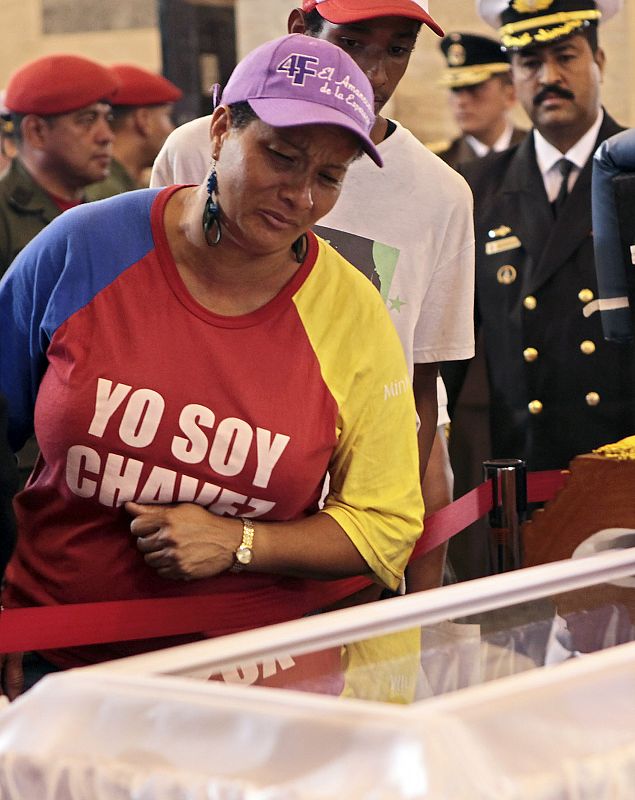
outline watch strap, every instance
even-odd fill
[[[240,518],[243,526],[242,535],[242,540],[239,546],[234,553],[234,562],[229,571],[236,573],[242,571],[246,565],[250,563],[253,555],[253,546],[255,531],[253,523],[250,519],[244,518]]]

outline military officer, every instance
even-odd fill
[[[526,458],[530,470],[565,468],[574,456],[631,433],[634,396],[630,376],[631,348],[604,341],[595,302],[597,295],[591,220],[591,160],[599,143],[621,129],[600,106],[600,87],[606,58],[598,43],[598,23],[618,10],[617,0],[481,0],[481,16],[498,26],[502,43],[511,53],[512,74],[518,97],[534,126],[522,144],[461,167],[474,192],[477,260],[477,315],[483,335],[489,382],[493,457]],[[448,388],[456,398],[457,385]]]
[[[64,210],[83,201],[85,186],[107,176],[111,161],[113,134],[110,125],[110,102],[115,94],[118,84],[114,74],[104,66],[80,56],[57,54],[40,58],[26,64],[13,73],[6,87],[5,104],[11,115],[18,152],[8,171],[0,178],[0,276],[4,273],[15,256],[35,235]]]
[[[514,126],[510,119],[510,111],[517,102],[511,77],[509,56],[502,48],[500,42],[488,37],[464,32],[451,32],[444,37],[439,47],[446,61],[440,84],[448,89],[449,106],[461,135],[452,141],[438,143],[430,148],[453,168],[482,157],[491,151],[499,152],[519,143],[527,132]],[[452,433],[449,450],[455,480],[454,489],[455,497],[459,497],[482,481],[482,461],[490,457],[488,388],[482,347],[469,367],[469,376],[462,388],[463,405],[462,414],[452,422]],[[487,548],[481,548],[481,552],[472,552],[471,545],[476,539],[483,540],[487,535],[487,524],[484,520],[473,525],[460,539],[449,543],[450,558],[458,577],[472,577],[471,569],[480,576],[488,571]],[[441,371],[450,373],[450,381],[456,366],[446,363]],[[469,451],[463,432],[464,428],[469,436]],[[471,571],[464,574],[464,565]]]
[[[164,77],[132,64],[115,64],[110,67],[120,84],[112,110],[112,126],[115,136],[110,175],[104,180],[87,188],[87,196],[89,200],[101,199],[134,189],[142,188],[147,184],[146,176],[165,140],[175,127],[172,117],[174,103],[182,97],[182,92],[177,86]]]
[[[439,84],[448,88],[450,109],[461,134],[451,142],[438,143],[430,148],[452,167],[482,157],[491,151],[499,152],[521,141],[527,131],[514,127],[508,116],[516,101],[514,87],[511,79],[509,57],[498,42],[488,37],[469,33],[453,32],[443,37],[440,47],[447,64]]]

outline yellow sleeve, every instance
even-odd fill
[[[315,268],[294,299],[319,362],[323,378],[338,406],[337,444],[329,467],[330,487],[323,512],[333,517],[348,535],[379,580],[390,588],[397,588],[413,547],[421,533],[423,522],[423,504],[420,487],[414,399],[404,355],[396,332],[379,294],[369,281],[320,239],[320,253]]]
[[[420,668],[421,646],[421,630],[417,627],[345,645],[342,649],[342,660],[344,671],[344,686],[340,696],[367,700],[404,704],[411,704],[415,699]]]

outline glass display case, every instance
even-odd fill
[[[635,624],[633,594],[635,547],[529,568],[247,632],[50,676],[0,714],[0,794],[3,798],[198,799],[382,798],[525,799],[631,797],[635,767]]]

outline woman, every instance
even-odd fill
[[[12,499],[18,487],[18,475],[16,461],[8,446],[6,435],[7,427],[7,409],[5,397],[0,394],[0,582],[7,563],[11,556],[15,542],[15,523],[12,508]]]
[[[366,574],[395,589],[422,525],[413,400],[401,347],[378,293],[367,280],[308,229],[335,204],[348,166],[362,151],[382,163],[368,135],[374,120],[370,83],[343,50],[323,41],[295,34],[268,43],[250,54],[234,71],[211,122],[212,171],[207,186],[133,192],[62,215],[23,251],[0,286],[0,314],[14,317],[16,331],[0,344],[0,389],[9,395],[11,441],[16,449],[31,432],[32,418],[43,456],[16,505],[21,537],[10,569],[5,606],[26,606],[189,594],[234,593],[237,614],[219,621],[215,634],[261,625],[263,597],[287,603],[286,619],[294,616],[294,601],[310,580]],[[46,653],[46,661],[61,668],[160,647],[156,641]],[[317,510],[326,471],[332,480],[324,508]]]

